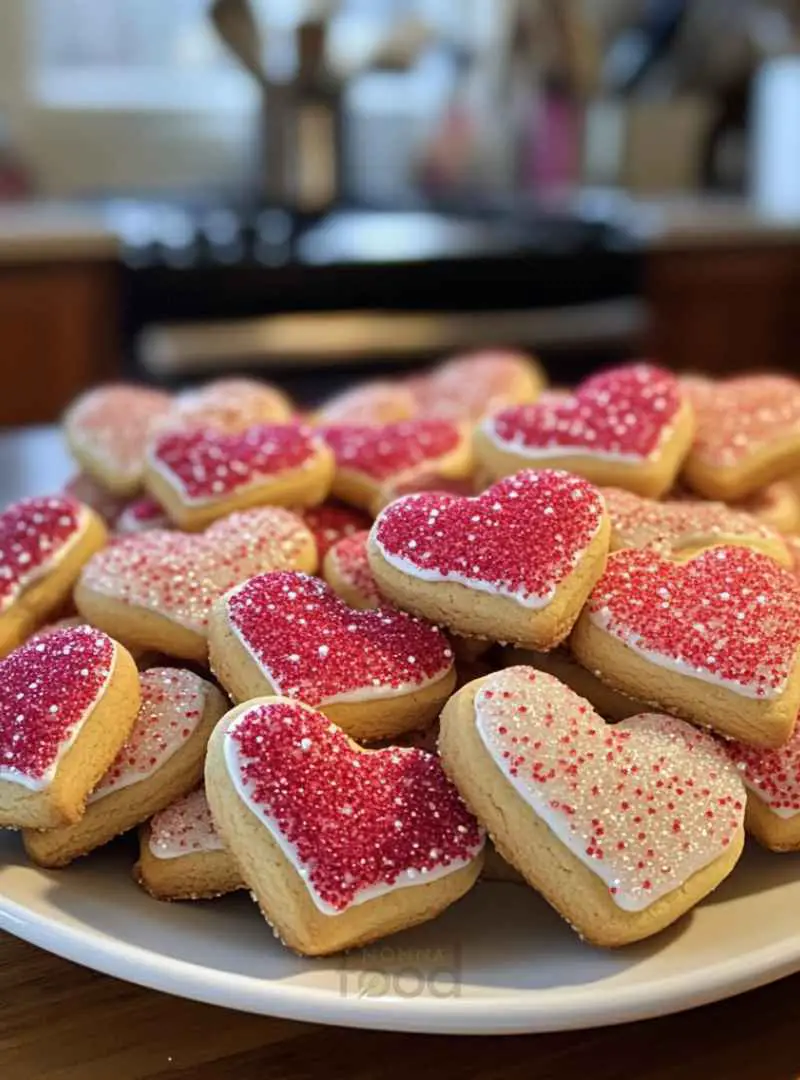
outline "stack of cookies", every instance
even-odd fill
[[[279,390],[257,381],[229,378],[177,397],[126,385],[96,389],[75,402],[65,417],[66,440],[82,471],[62,494],[21,500],[0,516],[0,826],[20,829],[27,854],[40,866],[61,868],[128,831],[139,830],[138,882],[157,899],[193,899],[248,888],[282,942],[306,956],[338,952],[433,918],[488,876],[535,888],[587,941],[617,947],[658,933],[707,896],[736,867],[747,831],[775,852],[800,847],[800,527],[800,381],[764,374],[716,382],[638,362],[600,372],[570,392],[548,390],[533,358],[501,350],[450,360],[422,377],[362,384],[303,417]]]

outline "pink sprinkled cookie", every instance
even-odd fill
[[[65,413],[64,420],[65,435],[70,451],[83,470],[111,493],[121,496],[133,496],[142,485],[146,445],[156,427],[171,407],[171,397],[160,391],[143,387],[120,384],[93,389],[77,398]]]
[[[612,554],[575,628],[570,644],[579,661],[613,688],[731,737],[760,747],[778,747],[789,739],[800,704],[800,585],[791,572],[764,555],[745,547],[721,546],[707,549],[683,562],[665,558],[651,550],[624,550]]]
[[[363,609],[376,609],[384,602],[369,564],[367,553],[368,530],[362,530],[341,539],[330,548],[323,561],[322,575],[334,592],[352,608]]]
[[[0,656],[5,655],[24,641],[41,623],[61,611],[84,564],[106,541],[106,528],[96,513],[67,495],[26,498],[9,506],[0,513]]]
[[[347,389],[325,402],[316,413],[315,419],[317,423],[339,425],[378,425],[411,419],[416,412],[417,404],[413,393],[401,383],[387,380],[371,380]]]
[[[688,499],[657,502],[617,488],[606,488],[602,490],[611,521],[611,551],[627,548],[651,548],[664,555],[687,554],[715,545],[740,545],[752,548],[787,566],[792,562],[785,542],[776,530],[764,524],[751,514],[733,509],[724,504]]]
[[[796,723],[789,741],[777,749],[762,749],[731,740],[723,744],[729,757],[738,768],[748,792],[745,822],[747,830],[764,846],[774,851],[800,851],[800,725]]]
[[[389,607],[373,611],[356,611],[341,600],[325,582],[301,573],[275,572],[254,577],[227,593],[214,607],[209,628],[209,653],[212,669],[233,699],[240,702],[265,694],[278,694],[317,707],[356,739],[367,740],[387,738],[430,725],[456,685],[452,650],[445,636],[433,626]]]
[[[226,850],[215,828],[204,790],[200,788],[180,798],[154,816],[151,822],[140,831],[140,855],[133,874],[139,884],[153,897],[160,900],[189,900],[214,898],[245,887],[236,863]]]
[[[166,529],[170,527],[170,521],[163,508],[156,500],[149,496],[143,496],[126,505],[116,520],[115,531],[123,535],[135,534],[153,529]]]
[[[166,428],[183,427],[210,428],[231,433],[243,431],[252,426],[265,423],[285,423],[293,418],[294,408],[288,397],[278,388],[258,380],[233,377],[214,380],[198,388],[185,391],[177,396],[169,413],[165,416],[162,427]]]
[[[88,797],[84,814],[78,822],[45,831],[25,830],[23,836],[26,851],[33,861],[46,867],[62,867],[135,827],[195,787],[202,779],[207,742],[216,723],[227,710],[227,701],[216,687],[192,672],[178,668],[154,667],[140,674],[140,705],[135,725],[114,761]]]
[[[317,546],[319,561],[323,561],[329,549],[342,538],[362,530],[369,529],[373,519],[360,511],[334,501],[327,501],[318,506],[307,508],[297,508],[296,512],[314,536]]]
[[[240,705],[222,718],[210,740],[206,768],[206,791],[215,824],[267,920],[286,945],[304,955],[324,955],[350,948],[433,918],[471,888],[482,867],[483,834],[434,756],[412,748],[362,749],[322,713],[288,698],[266,697]]]
[[[569,399],[548,397],[545,401],[501,410],[485,420],[475,432],[475,450],[481,474],[495,480],[525,467],[544,467],[571,470],[598,484],[621,487],[645,496],[658,497],[670,489],[691,444],[694,430],[693,412],[676,377],[667,371],[645,362],[610,369],[586,379]]]
[[[410,381],[417,401],[418,415],[474,422],[503,408],[535,401],[546,384],[546,377],[541,366],[535,358],[525,353],[503,349],[493,349],[454,357],[440,364],[426,375]]]
[[[602,572],[608,547],[609,521],[600,492],[580,476],[549,470],[528,470],[496,483],[480,496],[465,499],[450,495],[422,494],[401,498],[382,511],[371,530],[368,546],[369,562],[381,593],[401,608],[445,625],[458,634],[548,650],[561,642],[569,633],[593,585]]]
[[[313,537],[297,516],[283,508],[267,507],[230,515],[198,535],[165,530],[154,530],[123,538],[93,557],[86,566],[74,593],[77,606],[83,617],[131,646],[206,663],[208,620],[212,604],[226,591],[261,570],[290,568],[313,572],[318,561]]]
[[[442,713],[439,746],[444,767],[502,855],[587,941],[610,948],[649,937],[674,922],[712,891],[733,870],[743,848],[745,793],[739,774],[715,739],[676,718],[647,713],[607,726],[586,701],[551,676],[527,667],[512,667],[467,685],[449,702]]]
[[[683,476],[687,484],[703,496],[731,502],[745,498],[771,482],[800,472],[800,381],[789,376],[771,375],[746,375],[714,383],[703,381],[690,383],[686,390],[696,415],[695,439],[684,466]]]
[[[308,428],[295,424],[261,424],[236,433],[194,428],[164,432],[155,439],[148,450],[145,469],[145,483],[149,492],[164,508],[171,520],[183,530],[197,530],[234,511],[269,504],[279,506],[309,506],[321,502],[328,493],[333,474],[333,457],[325,443]]]
[[[373,513],[386,502],[386,491],[402,483],[412,483],[417,476],[434,471],[445,479],[469,478],[472,472],[472,456],[469,438],[460,426],[448,420],[431,419],[427,420],[412,420],[376,426],[330,426],[320,429],[335,456],[336,468],[332,491],[334,495],[348,503]]]
[[[103,633],[85,626],[58,631],[24,645],[0,662],[0,827],[47,829],[78,821],[83,814],[86,799],[122,747],[135,721],[139,703],[138,673],[130,654]]]

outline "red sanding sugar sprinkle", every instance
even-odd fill
[[[555,470],[525,470],[494,485],[477,498],[462,498],[445,494],[410,495],[391,504],[380,514],[375,527],[376,539],[384,558],[410,573],[431,580],[451,580],[511,596],[523,603],[550,600],[557,586],[570,574],[598,531],[605,511],[599,491],[581,477]]]
[[[746,786],[755,792],[773,811],[782,817],[790,817],[800,812],[800,724],[796,723],[791,737],[787,743],[778,749],[764,750],[731,740],[723,744],[730,758],[738,767]]]
[[[319,559],[323,559],[331,547],[343,537],[351,535],[356,532],[370,527],[371,519],[360,511],[331,502],[326,502],[319,506],[295,511],[315,537]]]
[[[378,425],[365,426],[347,425],[322,427],[321,432],[334,453],[338,468],[359,472],[378,482],[416,469],[425,464],[448,455],[457,449],[462,440],[461,431],[456,424],[447,420],[428,419],[403,421]]]
[[[582,383],[572,397],[507,408],[486,421],[486,430],[494,440],[521,451],[577,451],[581,453],[629,459],[646,459],[657,455],[682,404],[681,385],[672,374],[651,364],[639,363],[612,369],[593,376]]]
[[[318,454],[319,444],[310,429],[294,424],[262,424],[251,427],[241,433],[229,433],[208,429],[191,429],[166,432],[157,439],[151,451],[154,466],[172,478],[186,499],[193,501],[213,501],[247,486],[268,481],[277,474],[309,465]]]
[[[421,883],[434,873],[456,869],[477,855],[483,843],[482,832],[434,756],[418,749],[391,748],[367,753],[354,750],[343,733],[320,714],[292,704],[256,705],[241,716],[228,736],[236,745],[241,780],[250,801],[295,852],[296,863],[307,884],[324,903],[339,912],[365,898],[364,892]]]
[[[39,577],[63,554],[64,549],[78,534],[81,528],[81,506],[67,495],[24,499],[9,506],[0,515],[0,611],[7,609],[18,597],[27,584]]]
[[[365,601],[373,601],[377,605],[381,600],[381,595],[369,564],[367,556],[367,539],[370,533],[365,530],[344,538],[335,544],[331,551],[331,558],[334,562],[336,571],[346,584],[359,593]]]
[[[48,780],[48,774],[104,691],[113,664],[114,644],[107,635],[92,628],[82,626],[53,632],[21,647],[0,662],[0,774],[6,778],[23,777],[38,783]]]
[[[229,621],[263,669],[276,692],[315,705],[346,697],[352,700],[403,694],[444,676],[452,666],[452,652],[444,635],[429,624],[388,607],[375,611],[354,610],[337,597],[325,582],[301,573],[277,572],[255,576],[227,597]]]
[[[120,514],[115,527],[117,532],[125,534],[139,532],[154,528],[167,528],[170,524],[162,506],[155,500],[148,496],[144,496],[129,503]]]
[[[787,376],[773,375],[750,375],[718,382],[688,382],[684,388],[695,411],[697,426],[692,454],[713,466],[734,466],[741,460],[776,441],[795,434],[800,426],[800,382]]]
[[[796,662],[800,640],[800,587],[793,575],[766,556],[744,547],[723,546],[708,549],[686,562],[678,563],[659,557],[655,552],[626,550],[612,555],[588,602],[593,621],[639,651],[674,662],[694,676],[734,684],[749,695],[760,697],[779,695]]]

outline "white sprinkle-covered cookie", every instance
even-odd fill
[[[742,849],[745,794],[740,777],[715,739],[679,720],[660,714],[643,714],[608,726],[587,702],[550,675],[522,666],[492,674],[463,688],[447,705],[442,715],[439,744],[443,765],[503,855],[587,940],[612,947],[647,937],[672,923],[718,885],[734,866]]]

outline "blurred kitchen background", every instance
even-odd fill
[[[646,353],[678,369],[797,368],[800,337],[800,1],[780,0],[71,0],[1,0],[0,16],[0,425],[52,421],[79,389],[120,375],[170,386],[225,372],[259,372],[310,403],[359,375],[410,369],[447,354],[501,343],[538,351],[556,381],[568,384],[603,362]]]

